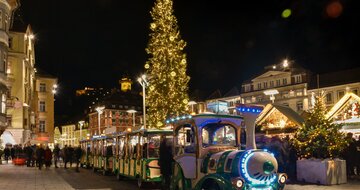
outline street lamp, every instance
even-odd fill
[[[132,125],[134,130],[135,126],[135,114],[137,111],[132,109],[131,110],[127,110],[128,113],[132,113],[132,118],[133,120]]]
[[[80,129],[80,137],[79,138],[81,142],[82,139],[82,126],[84,125],[85,121],[79,121]]]
[[[146,111],[145,96],[146,98],[145,90],[146,86],[150,85],[149,84],[147,80],[146,79],[146,75],[142,75],[142,76],[138,78],[138,81],[141,85],[143,89],[143,117],[144,129],[146,129]]]
[[[106,108],[103,106],[99,107],[95,107],[97,108],[95,109],[98,113],[98,135],[101,135],[100,124],[100,115],[104,112],[102,111]]]

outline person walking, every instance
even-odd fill
[[[57,162],[58,162],[60,155],[60,149],[58,144],[56,144],[53,151],[54,157],[54,162],[55,168],[58,168]]]
[[[353,177],[353,176],[355,173],[355,169],[356,163],[355,165],[356,159],[356,155],[355,157],[357,150],[355,140],[354,138],[353,140],[353,135],[352,133],[348,133],[346,138],[347,138],[349,142],[349,146],[345,148],[343,152],[343,156],[346,161],[346,169],[348,177]]]
[[[30,145],[27,145],[25,148],[26,157],[26,161],[27,167],[30,167],[31,165],[32,160],[33,156],[33,150]]]
[[[39,170],[41,170],[43,163],[45,155],[45,151],[42,146],[41,144],[36,151],[36,154],[37,162]]]
[[[47,146],[45,150],[44,161],[45,159],[45,164],[46,168],[49,168],[51,166],[52,156],[52,152],[48,146]]]
[[[15,146],[17,145],[15,145],[11,147],[10,152],[11,156],[11,160],[14,160],[15,158]]]
[[[170,188],[170,181],[172,173],[172,164],[173,160],[171,147],[167,144],[167,141],[165,136],[163,136],[162,139],[159,150],[160,154],[159,155],[159,162],[160,170],[162,177],[162,190],[166,190]]]
[[[6,163],[8,163],[9,158],[11,155],[11,151],[7,145],[4,150],[4,154]]]
[[[74,150],[74,154],[76,165],[76,172],[79,172],[79,168],[80,160],[82,156],[82,150],[80,145]]]

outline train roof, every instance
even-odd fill
[[[243,116],[236,115],[218,114],[212,113],[208,112],[210,113],[204,113],[195,115],[191,115],[181,116],[169,119],[165,122],[168,124],[172,124],[176,126],[179,125],[186,123],[195,122],[196,126],[201,126],[205,124],[206,123],[213,123],[215,122],[220,123],[218,122],[227,123],[233,123],[236,125],[240,126],[242,121],[244,120]]]

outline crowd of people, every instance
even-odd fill
[[[27,167],[37,167],[40,171],[45,164],[46,169],[54,165],[55,168],[60,168],[59,163],[63,163],[65,169],[68,169],[67,164],[70,163],[69,167],[72,167],[73,163],[77,164],[75,168],[78,173],[79,171],[79,167],[80,161],[82,154],[82,150],[80,146],[74,148],[70,146],[65,145],[61,150],[57,144],[52,151],[49,146],[37,145],[39,146],[33,145],[28,144],[23,147],[22,145],[6,146],[3,151],[5,161],[7,164],[9,160],[15,161],[17,159],[26,159],[25,163]]]

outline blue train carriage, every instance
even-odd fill
[[[92,156],[91,151],[90,153],[91,145],[91,140],[82,140],[81,139],[80,144],[82,151],[82,155],[80,161],[80,167],[90,168],[91,164],[91,160],[90,160]]]
[[[114,161],[113,155],[115,144],[115,138],[111,135],[109,136],[94,136],[92,139],[91,151],[93,159],[92,160],[92,167],[94,172],[101,171],[102,171],[103,176],[113,171],[113,159]]]
[[[158,165],[159,154],[159,150],[160,142],[161,138],[168,138],[172,141],[173,134],[173,130],[146,129],[139,130],[120,135],[115,139],[117,139],[116,148],[116,164],[114,172],[119,180],[125,177],[132,179],[136,179],[140,188],[147,184],[152,183],[157,183],[161,182],[161,177],[160,168]]]
[[[166,122],[174,128],[173,152],[175,162],[173,165],[173,175],[171,181],[171,189],[174,190],[232,190],[263,189],[272,190],[283,189],[287,178],[286,174],[277,173],[278,165],[274,155],[267,151],[258,149],[239,150],[240,144],[240,136],[243,119],[241,116],[209,114],[200,114],[193,116],[186,116],[174,118]],[[247,135],[247,138],[254,138],[254,135]]]

